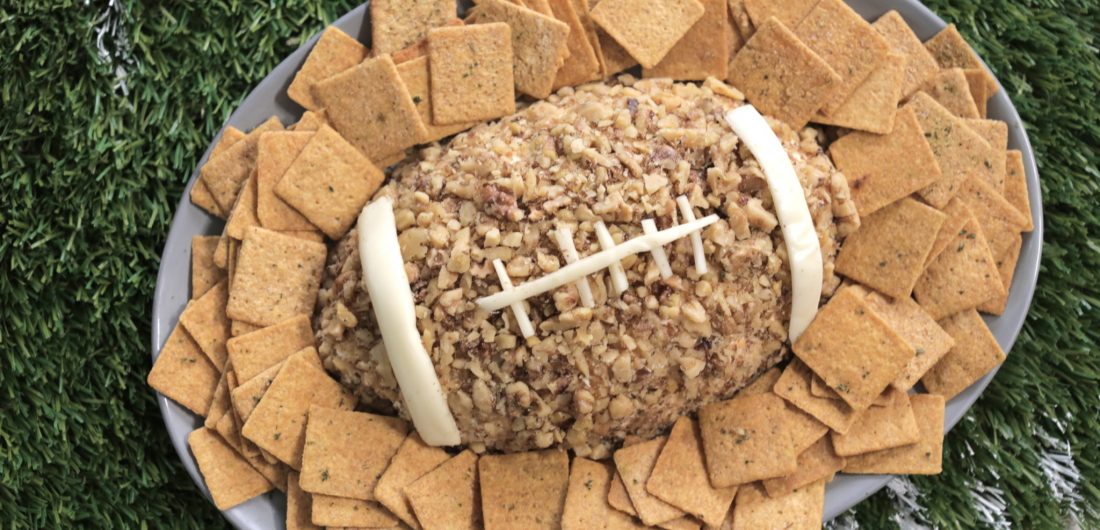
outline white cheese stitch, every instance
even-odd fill
[[[699,231],[694,231],[690,236],[693,249],[696,270],[699,275],[707,274],[707,266],[702,239]],[[676,198],[676,202],[682,215],[686,222],[696,221],[696,217],[692,208],[686,196],[681,195]]]
[[[522,302],[518,302],[510,305],[511,309],[519,327],[523,337],[528,338],[534,336],[535,332],[533,326],[530,321],[528,314]],[[505,292],[514,288],[514,287],[503,263],[501,259],[493,259],[493,265],[498,277],[502,288]]]
[[[567,263],[573,263],[579,260],[579,256],[577,252],[573,239],[573,233],[568,227],[562,226],[555,230],[555,239]],[[582,305],[587,308],[591,308],[595,306],[595,301],[590,286],[586,277],[582,277],[574,283],[578,290]]]
[[[666,254],[662,246],[656,246],[649,250],[657,265],[662,278],[666,279],[672,276],[672,270]],[[656,234],[659,232],[653,219],[645,219],[641,222],[644,233],[648,235]]]
[[[613,291],[616,296],[620,295],[627,290],[629,286],[625,271],[620,262],[616,261],[609,266],[609,270]],[[597,221],[594,226],[598,241],[602,250],[609,250],[616,246],[613,238],[603,221]]]

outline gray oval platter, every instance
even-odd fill
[[[1023,325],[1036,287],[1042,248],[1043,220],[1038,175],[1032,149],[1021,119],[1004,90],[1000,90],[989,102],[989,118],[1008,122],[1010,148],[1023,151],[1035,231],[1023,235],[1023,246],[1005,313],[999,317],[986,317],[986,321],[1003,349],[1009,352]],[[222,223],[191,204],[185,191],[177,208],[162,255],[154,297],[151,342],[152,358],[156,358],[189,298],[190,239],[193,235],[220,234]],[[286,97],[286,88],[316,40],[315,35],[276,67],[248,96],[225,124],[248,130],[274,114],[286,124],[296,121],[303,110]],[[945,26],[945,22],[916,0],[848,0],[849,5],[866,18],[872,20],[892,9],[899,12],[922,40],[929,38]],[[285,528],[285,496],[275,491],[225,511],[224,516],[237,528],[252,530]],[[200,419],[162,395],[156,395],[171,441],[185,468],[203,493],[209,496],[186,442],[187,434],[202,424]],[[842,476],[828,486],[825,502],[825,520],[829,520],[876,492],[890,480],[890,476]],[[950,429],[963,417],[995,375],[995,369],[947,404],[945,428]],[[362,4],[336,21],[334,25],[363,42],[369,42],[368,4]],[[194,184],[198,171],[209,155],[209,147],[192,175],[186,191]]]

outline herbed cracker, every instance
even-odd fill
[[[795,35],[804,42],[807,47],[819,55],[842,78],[835,90],[831,91],[822,108],[824,114],[830,114],[839,108],[864,80],[885,60],[890,47],[887,41],[842,0],[822,0],[793,28]]]
[[[791,28],[796,27],[801,20],[807,16],[820,0],[790,0],[778,2],[774,0],[742,0],[743,7],[752,23],[759,28],[771,17],[775,17],[784,25]]]
[[[430,72],[430,106],[432,122],[439,127],[493,119],[515,112],[512,29],[506,23],[489,23],[469,26],[438,28],[429,32],[427,68]]]
[[[963,71],[969,86],[969,90],[980,118],[986,118],[988,114],[988,101],[989,97],[988,88],[983,70],[979,69],[967,69]]]
[[[147,377],[147,384],[158,392],[202,417],[207,415],[220,375],[218,368],[211,363],[182,325],[177,324],[166,340]]]
[[[198,299],[212,287],[225,278],[226,272],[214,263],[213,256],[220,241],[219,236],[193,236],[191,243],[191,300]]]
[[[597,60],[598,68],[597,74],[598,78],[602,78],[606,76],[606,67],[605,60],[601,46],[597,26],[590,16],[591,6],[588,0],[572,0],[574,10],[577,15],[582,27]]]
[[[935,242],[926,262],[926,267],[946,249],[948,245],[963,228],[972,216],[971,212],[964,202],[959,197],[955,197],[941,210],[947,215],[947,219],[941,227],[938,234]]]
[[[971,47],[961,35],[954,24],[949,24],[946,28],[924,43],[926,47],[942,68],[980,69],[986,79],[987,93],[991,95],[995,94],[999,89],[996,79],[991,74]]]
[[[215,433],[208,428],[199,428],[188,435],[188,444],[218,510],[226,510],[271,490],[272,486],[262,475],[253,468]]]
[[[553,10],[550,5],[549,0],[513,0],[513,3],[525,7],[545,16],[554,17]]]
[[[732,60],[729,69],[729,82],[742,92],[760,111],[786,122],[796,130],[801,129],[831,96],[839,86],[841,78],[825,60],[809,48],[792,32],[776,19],[772,18],[763,24]]]
[[[1002,295],[1004,291],[994,257],[978,222],[972,215],[967,223],[949,243],[943,252],[932,261],[914,288],[914,298],[933,318],[939,320],[959,312],[974,308],[987,300]]]
[[[906,392],[915,385],[923,374],[954,346],[954,341],[918,303],[908,297],[891,300],[877,293],[870,293],[867,297],[868,304],[905,340],[915,349],[915,355],[898,378],[893,383],[893,387]]]
[[[1023,232],[1032,232],[1035,227],[1031,209],[1026,172],[1024,165],[1022,152],[1018,150],[1007,150],[1006,163],[1004,198],[1017,209],[1026,222],[1023,227]]]
[[[428,135],[423,141],[428,142],[433,142],[455,134],[474,126],[479,122],[472,121],[448,125],[433,125],[431,90],[428,57],[424,56],[398,64],[397,69],[416,106],[421,118],[425,125]],[[506,83],[509,90],[511,85]]]
[[[335,527],[368,528],[396,528],[400,521],[381,506],[375,502],[317,494],[312,494],[311,519],[313,524],[330,528]]]
[[[885,294],[895,297],[908,297],[921,274],[939,230],[947,217],[944,213],[910,198],[905,198],[863,218],[860,229],[848,237],[837,256],[835,266],[836,272]]]
[[[276,186],[292,163],[313,137],[315,133],[308,131],[300,132],[280,132],[268,133],[262,136],[258,148],[256,174],[256,216],[260,225],[267,229],[279,231],[300,231],[314,230],[318,229],[296,210],[276,195],[275,190]]]
[[[620,44],[645,68],[654,68],[704,14],[704,5],[697,0],[602,0],[591,12],[592,19]]]
[[[356,66],[318,83],[313,88],[313,95],[326,109],[331,126],[370,160],[380,164],[422,141],[427,135],[427,131],[407,90],[401,80],[393,61],[389,55],[381,55],[366,60]]]
[[[316,300],[327,251],[324,244],[304,240],[256,227],[249,230],[241,247],[237,274],[229,298],[226,312],[231,318],[265,326],[276,324],[293,316],[312,313]]]
[[[321,527],[313,524],[312,519],[312,495],[302,491],[298,484],[299,478],[297,472],[288,472],[287,504],[286,530],[325,530]]]
[[[284,363],[280,362],[276,365],[272,366],[229,391],[230,399],[234,413],[243,422],[247,421],[253,411],[281,369]]]
[[[256,215],[257,191],[255,169],[251,174],[242,187],[225,226],[225,234],[235,240],[242,240],[246,231],[252,227],[261,225]],[[229,254],[230,260],[233,254]]]
[[[255,162],[257,147],[260,136],[266,132],[278,131],[284,129],[277,117],[271,117],[248,133],[245,137],[233,144],[217,157],[209,160],[200,170],[200,178],[211,193],[221,211],[228,214],[232,209],[239,193],[246,180],[251,176]]]
[[[468,449],[442,464],[403,489],[420,525],[427,529],[436,528],[445,528],[455,530],[474,530],[482,527],[481,506],[478,479],[478,456]],[[447,491],[446,495],[439,494]]]
[[[915,354],[915,350],[890,327],[867,303],[856,289],[842,287],[819,312],[811,324],[792,346],[795,355],[842,397],[854,410],[865,410],[902,371]]]
[[[782,373],[781,369],[777,367],[772,367],[760,375],[754,380],[739,391],[737,395],[753,395],[771,392]]]
[[[392,53],[392,59],[396,65],[421,57],[428,57],[428,39],[426,35],[423,39],[400,50]],[[440,27],[463,26],[466,22],[458,18],[454,18],[449,20]],[[473,12],[475,8],[471,8],[469,12]]]
[[[837,432],[847,432],[858,416],[858,412],[853,409],[843,400],[836,400],[814,396],[811,392],[811,383],[813,374],[808,367],[795,358],[786,368],[775,385],[774,392],[796,408],[804,412]]]
[[[231,337],[236,337],[262,329],[264,327],[254,325],[243,321],[235,320],[231,320]]]
[[[891,10],[882,16],[871,25],[885,38],[895,53],[901,53],[906,57],[905,76],[902,89],[902,99],[907,98],[919,89],[926,81],[937,73],[940,69],[935,59],[897,11]]]
[[[373,493],[374,499],[412,528],[420,528],[405,493],[404,488],[448,460],[450,456],[442,449],[430,446],[423,442],[419,435],[414,430],[404,440],[376,484]]]
[[[202,297],[190,303],[180,315],[179,321],[193,338],[215,367],[221,370],[227,358],[226,343],[229,337],[229,321],[226,315],[226,305],[228,297],[228,291],[227,280],[223,280],[208,290]]]
[[[205,428],[214,429],[221,417],[232,407],[228,390],[228,371],[222,371],[221,375],[214,390],[204,423]]]
[[[674,425],[653,467],[645,486],[648,493],[677,508],[696,517],[708,525],[719,526],[725,518],[736,495],[737,487],[715,488],[709,482],[705,463],[701,436],[697,425],[690,417],[680,417]]]
[[[999,257],[1011,244],[1015,235],[1019,234],[1026,226],[1026,218],[998,192],[984,180],[972,178],[966,181],[961,185],[958,196],[968,207],[981,227],[983,233],[986,237],[993,255]]]
[[[920,89],[926,93],[951,112],[958,117],[968,119],[977,119],[980,115],[970,90],[968,81],[962,69],[956,68],[944,69],[926,82]]]
[[[941,395],[948,400],[957,395],[1005,360],[1006,355],[976,310],[966,310],[940,321],[940,325],[955,339],[955,345],[921,380],[930,393]]]
[[[927,394],[917,394],[910,397],[914,415],[920,431],[920,441],[910,445],[849,457],[843,472],[855,474],[903,474],[926,475],[937,474],[942,471],[942,449],[944,433],[944,400],[942,396]]]
[[[997,260],[997,267],[1005,290],[1003,295],[989,299],[978,306],[978,311],[995,315],[1001,315],[1005,311],[1009,294],[1022,246],[1022,236],[1017,234],[1014,238],[1013,242]]]
[[[917,92],[904,107],[914,109],[918,121],[933,152],[942,175],[940,179],[919,191],[920,196],[931,205],[939,209],[943,208],[957,192],[960,186],[984,160],[990,160],[994,149],[976,133],[965,126],[962,121],[924,92]]]
[[[828,477],[844,468],[846,462],[845,458],[836,454],[830,437],[822,436],[809,448],[801,452],[798,456],[798,470],[787,476],[764,480],[762,484],[770,498],[779,498],[789,494],[795,490],[813,483]]]
[[[213,215],[222,219],[226,219],[227,213],[218,204],[207,186],[200,177],[194,183],[190,192],[190,198],[192,203]],[[222,133],[217,143],[211,151],[208,160],[212,159],[222,154],[230,147],[245,136],[245,133],[230,125]]]
[[[780,420],[790,432],[796,455],[809,447],[817,440],[828,433],[830,428],[810,414],[788,403]]]
[[[1006,159],[1004,155],[1007,151],[1008,145],[1008,127],[1006,123],[998,120],[972,119],[964,121],[966,125],[981,136],[994,150],[993,156],[989,160],[985,160],[978,166],[976,177],[985,180],[999,195],[1004,196],[1006,173]]]
[[[701,0],[704,7],[704,15],[695,23],[684,37],[680,39],[658,64],[651,68],[643,69],[643,77],[651,78],[666,77],[678,80],[703,80],[709,77],[724,79],[728,76],[731,46],[731,29],[727,13],[727,0]]]
[[[601,68],[599,60],[589,40],[585,29],[575,8],[574,0],[547,0],[553,17],[569,26],[570,30],[567,42],[568,57],[556,73],[552,88],[556,89],[566,86],[575,86],[601,78]]]
[[[479,460],[479,477],[485,530],[517,528],[555,528],[560,522],[565,499],[569,470],[569,457],[565,451],[556,449],[499,455],[484,455]]]
[[[730,2],[727,2],[727,24],[729,28],[728,32],[730,48],[729,57],[732,59],[736,54],[744,45],[747,39],[743,37],[738,27],[734,14],[729,8]],[[728,69],[727,71],[727,78],[728,76]]]
[[[561,526],[562,530],[586,530],[594,528],[604,528],[610,530],[639,530],[645,527],[629,516],[609,505],[607,496],[615,471],[611,464],[604,462],[598,462],[581,457],[577,457],[572,460],[569,480],[562,518]]]
[[[308,315],[303,314],[294,316],[270,326],[228,340],[227,345],[228,355],[232,362],[235,370],[242,381],[248,381],[261,372],[301,350],[314,344],[313,330]]]
[[[739,396],[730,400],[708,404],[700,409],[699,420],[708,472],[711,484],[722,487],[744,484],[756,480],[785,476],[795,471],[797,453],[791,431],[781,420],[787,413],[785,402],[774,394],[760,394],[749,396]]]
[[[614,455],[614,462],[633,506],[642,522],[651,526],[677,519],[683,516],[684,512],[649,493],[645,487],[667,438],[662,436],[650,440],[619,449]]]
[[[881,135],[862,132],[853,132],[835,141],[830,147],[830,154],[835,164],[846,176],[851,194],[861,216],[867,216],[890,204],[926,187],[940,179],[942,175],[933,150],[926,138],[915,113],[911,108],[905,107],[897,112],[893,129],[889,134]]]
[[[479,24],[501,22],[509,25],[513,63],[512,76],[516,90],[538,99],[543,99],[549,96],[552,90],[556,73],[563,63],[568,50],[569,26],[563,22],[502,0],[482,0],[477,9],[476,19]],[[438,64],[432,61],[434,79]],[[474,73],[464,70],[459,73],[468,73],[475,78]],[[458,121],[467,121],[472,118],[463,117]],[[442,118],[437,109],[436,119]],[[429,50],[433,46],[429,38]],[[477,75],[479,79],[485,76]]]
[[[408,433],[410,425],[398,418],[330,408],[314,405],[309,409],[301,471],[301,488],[312,493],[365,500],[375,500],[373,491],[377,482]]]
[[[734,509],[732,530],[754,530],[762,528],[780,528],[786,530],[815,530],[821,528],[824,506],[825,481],[822,480],[795,490],[791,493],[778,498],[769,498],[765,493],[764,488],[757,484],[748,485],[740,490]]]
[[[213,257],[214,264],[224,270],[228,268],[228,251],[230,238],[225,234],[223,226],[223,231],[219,238],[218,244]]]
[[[337,74],[354,67],[367,57],[369,50],[355,39],[334,26],[328,26],[321,35],[287,89],[288,96],[307,110],[317,110],[325,106],[315,98],[312,90],[314,85]]]
[[[834,449],[838,455],[846,457],[912,444],[919,440],[920,434],[912,409],[908,395],[903,391],[892,387],[888,392],[894,394],[887,407],[872,407],[863,412],[847,434],[832,433],[831,437]]]
[[[890,52],[887,57],[842,104],[827,116],[819,112],[811,121],[819,123],[879,134],[889,134],[893,129],[905,73],[905,56]]]
[[[325,109],[320,109],[315,111],[309,110],[305,111],[298,121],[287,129],[293,132],[307,132],[316,131],[320,126],[328,123],[327,113]]]
[[[247,459],[243,451],[239,429],[239,425],[237,423],[233,413],[230,411],[224,414],[216,423],[214,429],[218,434],[228,445]]]
[[[617,42],[614,38],[601,28],[597,26],[596,31],[603,60],[603,65],[602,76],[609,77],[638,65],[638,63],[622,45]]]
[[[608,504],[617,510],[633,517],[637,517],[637,512],[633,505],[620,475],[616,471],[611,481],[607,496]]]
[[[369,5],[372,34],[371,39],[374,54],[378,55],[396,52],[425,38],[430,29],[444,25],[456,16],[456,0],[375,0]]]

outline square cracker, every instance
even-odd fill
[[[296,352],[314,345],[314,338],[309,316],[305,314],[301,314],[261,329],[229,339],[227,343],[228,356],[239,378],[243,381],[248,381],[266,369],[277,364]]]
[[[286,530],[323,530],[323,528],[312,523],[312,496],[301,490],[298,484],[299,475],[295,472],[289,472],[287,480],[288,484],[287,491],[287,511]]]
[[[582,457],[578,457],[572,460],[571,469],[562,519],[562,530],[585,530],[593,528],[605,528],[617,530],[631,530],[645,528],[630,516],[612,507],[609,503],[607,495],[613,479],[616,475],[613,467],[610,463],[593,461]]]
[[[597,60],[599,68],[597,75],[599,79],[605,77],[604,73],[606,69],[603,53],[600,43],[597,26],[590,16],[591,4],[588,0],[572,0],[573,8],[579,20]]]
[[[983,138],[993,149],[992,157],[988,160],[984,160],[978,167],[976,177],[984,180],[1000,195],[1004,195],[1006,172],[1006,158],[1003,154],[1007,152],[1008,144],[1008,127],[1006,123],[998,120],[976,119],[968,119],[963,122]]]
[[[190,303],[180,315],[179,321],[197,343],[209,360],[220,370],[224,367],[227,356],[226,343],[229,337],[229,320],[226,315],[226,307],[228,296],[227,280],[223,280],[207,291],[202,297]]]
[[[674,425],[645,485],[647,492],[677,508],[696,517],[710,526],[720,526],[730,508],[738,487],[714,488],[709,481],[705,464],[701,436],[697,425],[690,417],[680,417]]]
[[[222,219],[226,218],[227,212],[223,211],[204,182],[200,179],[196,180],[190,191],[190,198],[192,203],[213,215]],[[230,147],[245,136],[245,133],[230,125],[222,133],[218,141],[214,146],[209,155],[208,160],[212,159],[222,154]]]
[[[905,341],[915,348],[915,355],[898,378],[893,383],[893,387],[906,392],[913,387],[924,373],[950,350],[954,343],[949,334],[940,327],[928,313],[909,297],[899,298],[891,301],[885,296],[872,292],[866,297],[869,304]]]
[[[259,138],[263,133],[284,129],[277,117],[271,117],[248,133],[245,137],[233,144],[218,156],[210,159],[200,170],[200,178],[207,187],[222,212],[228,214],[232,210],[241,189],[253,171]]]
[[[399,64],[421,57],[426,57],[428,54],[428,38],[426,37],[419,41],[396,52],[392,53],[392,58],[395,64]],[[452,18],[440,27],[461,26],[466,25],[464,20],[457,18]]]
[[[367,57],[369,50],[355,39],[334,26],[328,26],[321,35],[287,89],[288,96],[307,110],[317,110],[324,106],[317,100],[312,92],[313,86],[322,81],[357,65]]]
[[[374,502],[312,493],[311,520],[313,524],[330,528],[336,527],[357,528],[396,528],[400,521],[381,506]]]
[[[973,99],[980,118],[986,118],[988,114],[988,104],[989,94],[983,70],[979,69],[967,69],[963,71],[968,83],[970,93]]]
[[[938,210],[910,198],[905,198],[863,218],[860,229],[847,238],[836,259],[836,272],[892,297],[908,297],[922,272],[939,230],[947,216]]]
[[[231,405],[228,389],[228,371],[223,370],[215,388],[206,417],[204,421],[204,426],[208,428],[213,429],[224,414],[230,409]]]
[[[811,388],[813,374],[810,369],[797,359],[793,359],[774,386],[774,392],[797,409],[804,412],[837,432],[847,432],[859,414],[841,399],[833,399],[812,395]]]
[[[450,456],[442,449],[425,444],[415,431],[407,436],[401,444],[375,486],[373,493],[375,500],[384,506],[411,528],[420,528],[405,493],[404,488],[448,460]]]
[[[892,387],[887,392],[893,395],[886,407],[872,407],[863,412],[847,434],[832,433],[831,437],[834,449],[838,455],[847,457],[911,444],[919,441],[920,433],[907,393]]]
[[[441,127],[451,124],[494,119],[515,112],[515,101],[513,71],[512,31],[505,22],[433,29],[429,33],[427,66],[430,71],[430,89],[431,121]]]
[[[738,394],[745,395],[753,395],[771,392],[782,373],[781,369],[777,367],[773,367],[758,376],[750,383],[737,392]]]
[[[969,87],[969,83],[962,69],[953,68],[943,70],[928,80],[920,89],[926,93],[956,116],[967,119],[976,119],[980,116]]]
[[[569,474],[569,457],[563,450],[544,450],[500,455],[486,455],[481,457],[478,465],[483,518],[486,530],[515,528],[555,528],[561,520]]]
[[[261,225],[256,215],[257,190],[256,181],[256,173],[254,169],[253,172],[245,182],[240,191],[225,226],[225,234],[234,240],[240,241],[244,238],[244,234],[249,228]],[[232,264],[232,254],[229,254],[230,262]],[[231,269],[228,275],[232,276]]]
[[[819,312],[811,324],[793,345],[794,354],[844,399],[855,410],[865,410],[902,371],[915,354],[915,350],[875,312],[855,288],[841,288]]]
[[[249,230],[241,247],[236,274],[226,310],[230,318],[264,326],[273,325],[296,315],[312,314],[316,300],[327,251],[325,244],[300,239],[261,228],[255,227]]]
[[[231,337],[237,337],[263,328],[262,326],[258,326],[242,321],[233,320],[231,323]]]
[[[902,99],[907,98],[919,89],[926,81],[937,73],[940,69],[935,59],[912,30],[908,24],[897,11],[892,10],[883,15],[871,25],[885,38],[895,53],[903,54],[906,58],[905,75],[902,88]]]
[[[272,490],[272,485],[242,457],[211,430],[206,428],[199,428],[188,435],[188,444],[218,510],[225,510]]]
[[[161,349],[147,378],[150,387],[200,416],[207,415],[220,375],[218,368],[213,365],[182,326],[177,324]]]
[[[830,114],[840,107],[864,80],[885,60],[890,47],[886,40],[842,0],[821,0],[794,28],[794,32],[807,46],[821,57],[842,78],[836,89],[831,92],[822,107],[824,114]]]
[[[1004,294],[998,297],[994,297],[979,305],[977,309],[981,312],[996,315],[1001,315],[1005,310],[1011,286],[1022,247],[1022,235],[1016,234],[1012,244],[1001,256],[997,258],[997,266],[1001,279],[1003,285],[1005,289]]]
[[[607,496],[608,504],[617,510],[633,517],[637,517],[637,512],[633,505],[620,475],[616,471],[612,479]]]
[[[1026,218],[998,192],[984,180],[972,178],[966,181],[961,185],[958,196],[968,207],[981,227],[983,235],[987,238],[993,256],[1000,256],[1011,244],[1015,236],[1019,234],[1026,226]]]
[[[304,112],[297,122],[287,129],[293,132],[305,132],[316,131],[323,124],[328,124],[327,112],[323,109],[315,111],[308,110]]]
[[[478,481],[478,456],[468,449],[445,462],[404,488],[405,493],[417,519],[424,528],[444,528],[456,530],[474,530],[481,527],[481,506]],[[439,494],[446,491],[446,495]]]
[[[684,512],[649,493],[645,487],[667,438],[663,436],[621,448],[614,453],[614,461],[632,505],[642,522],[650,526],[668,522],[684,516]]]
[[[829,432],[829,427],[811,415],[788,403],[780,420],[787,428],[790,433],[796,454],[801,452],[808,448],[817,440]]]
[[[603,60],[602,69],[602,73],[604,77],[612,76],[618,73],[638,65],[638,62],[632,57],[628,51],[603,29],[597,26],[596,33]]]
[[[427,56],[423,56],[398,64],[397,69],[410,94],[423,122],[427,130],[428,135],[423,142],[433,142],[455,134],[480,123],[475,121],[465,122],[448,125],[432,125],[432,117],[433,107],[432,103],[429,67],[429,60]],[[511,83],[502,83],[506,88],[511,98]]]
[[[708,472],[712,484],[719,487],[738,485],[757,480],[787,475],[795,471],[797,452],[791,430],[781,421],[787,414],[785,402],[774,394],[760,394],[748,396],[739,396],[734,399],[710,404],[700,409],[699,420]]]
[[[523,7],[500,0],[482,0],[477,7],[476,20],[478,24],[500,22],[508,24],[510,28],[511,49],[513,57],[513,79],[516,90],[539,100],[550,96],[557,71],[564,62],[568,49],[569,26],[563,22]],[[437,63],[432,61],[433,77]],[[466,121],[472,118],[463,117],[459,121]],[[433,46],[429,38],[429,50]],[[464,69],[461,73],[471,73]],[[441,117],[436,110],[437,119]]]
[[[930,316],[938,320],[962,311],[974,308],[989,299],[1003,295],[1004,291],[994,257],[976,219],[972,215],[967,223],[949,243],[944,251],[932,261],[914,288],[914,297]]]
[[[701,0],[704,7],[704,14],[664,57],[658,64],[651,68],[643,69],[643,77],[666,77],[678,80],[704,80],[709,77],[723,79],[727,78],[730,59],[732,27],[728,23],[727,0]]]
[[[324,125],[317,131],[290,165],[276,185],[274,191],[277,196],[295,209],[332,239],[339,239],[349,230],[363,207],[384,180],[384,174],[331,127]]]
[[[300,469],[307,416],[310,406],[314,405],[351,410],[356,402],[339,384],[304,358],[290,358],[285,364],[241,429],[242,435],[294,469]]]
[[[955,197],[941,210],[948,216],[940,229],[935,242],[926,262],[926,267],[946,249],[948,244],[959,234],[971,217],[972,213],[965,203],[959,197]]]
[[[930,393],[942,395],[948,400],[957,395],[1005,360],[1006,355],[978,313],[972,309],[952,315],[939,323],[954,339],[955,345],[921,380]]]
[[[915,444],[849,457],[843,471],[847,473],[860,474],[917,474],[924,475],[937,474],[942,471],[942,449],[944,433],[944,420],[945,404],[942,396],[926,394],[917,394],[910,397],[912,409],[920,432],[919,440]]]
[[[742,488],[735,503],[732,530],[753,530],[763,528],[780,528],[786,530],[813,530],[821,528],[824,508],[825,481],[822,480],[803,487],[779,498],[769,498],[761,486],[754,484]]]
[[[370,3],[371,39],[374,54],[378,55],[396,52],[425,38],[430,29],[444,25],[456,16],[456,0],[375,0]]]
[[[312,493],[365,500],[374,500],[373,491],[378,480],[403,441],[410,426],[399,418],[382,416],[366,413],[327,408],[315,405],[310,408],[306,429],[301,471],[301,488]]]
[[[917,92],[904,107],[914,109],[918,121],[933,152],[942,175],[940,179],[919,192],[920,196],[931,205],[939,209],[943,208],[957,192],[960,186],[977,168],[985,160],[989,160],[993,155],[993,148],[979,135],[965,126],[962,121],[924,92]]]
[[[281,132],[267,133],[261,137],[258,149],[256,173],[256,216],[260,225],[267,229],[279,231],[310,231],[318,229],[308,219],[276,195],[275,190],[276,186],[292,163],[314,136],[314,132],[297,130],[302,132]]]
[[[822,58],[800,41],[798,37],[777,20],[773,18],[764,23],[745,44],[733,59],[729,68],[729,82],[742,92],[760,111],[786,122],[796,130],[801,129],[832,95],[842,79]]]
[[[836,454],[830,437],[822,436],[809,448],[800,453],[798,457],[798,469],[795,473],[782,477],[764,480],[762,484],[771,498],[779,498],[789,494],[795,490],[828,477],[844,468],[846,462],[845,458]]]
[[[887,57],[845,101],[828,116],[819,112],[811,121],[819,123],[879,134],[889,134],[893,129],[905,73],[905,56],[890,52]]]
[[[996,79],[986,68],[978,56],[958,31],[955,24],[949,24],[946,28],[926,42],[925,46],[942,68],[980,69],[986,79],[987,91],[989,95],[995,94],[999,89]]]
[[[745,5],[745,0],[728,0],[728,10],[734,27],[742,40],[748,40],[755,33],[757,25],[753,23]],[[783,24],[791,28],[795,24]],[[768,17],[765,17],[761,22],[761,26]]]
[[[603,0],[591,10],[592,19],[620,44],[645,68],[655,67],[704,14],[704,5],[697,0]]]
[[[569,26],[570,30],[567,42],[567,50],[569,54],[564,63],[557,72],[553,84],[553,89],[569,86],[574,86],[602,78],[600,62],[575,7],[575,0],[549,0],[549,5],[553,17]]]
[[[313,95],[326,110],[331,126],[347,140],[373,162],[380,164],[422,141],[427,135],[427,131],[407,90],[401,80],[393,61],[389,55],[380,55],[366,60],[354,67],[317,83],[313,88]]]
[[[198,299],[212,287],[225,278],[226,272],[215,264],[213,256],[220,241],[219,236],[193,236],[191,243],[191,300]]]
[[[866,216],[939,180],[942,175],[934,152],[926,138],[915,113],[911,108],[905,107],[897,112],[893,129],[889,134],[881,135],[862,132],[853,132],[835,141],[829,148],[832,159],[848,180],[850,192],[861,216]]]
[[[1030,199],[1028,191],[1028,185],[1022,152],[1018,150],[1007,150],[1004,195],[1005,199],[1016,208],[1026,222],[1023,227],[1023,232],[1031,232],[1035,228],[1031,210]]]
[[[230,398],[234,412],[242,423],[247,421],[251,414],[262,398],[279,372],[285,364],[285,360],[266,369],[248,380],[230,389]],[[320,371],[325,369],[317,353],[316,349],[311,346],[298,351],[288,358],[303,358]]]
[[[775,17],[784,25],[791,28],[796,27],[801,20],[815,7],[819,0],[787,0],[783,1],[767,0],[743,0],[743,7],[752,23],[757,27],[762,26],[771,17]]]

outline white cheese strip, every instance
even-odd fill
[[[707,266],[702,239],[699,230],[690,234],[693,250],[696,270],[699,275],[707,274]],[[687,222],[695,221],[696,217],[687,197],[682,195],[676,198],[676,202],[682,215]]]
[[[615,295],[620,295],[628,289],[629,286],[626,274],[620,262],[616,261],[609,266],[609,270],[613,291]],[[598,221],[594,226],[599,244],[602,250],[607,250],[615,247],[615,243],[613,238],[606,226],[602,221]]]
[[[657,246],[649,250],[660,271],[661,278],[666,279],[672,276],[672,270],[666,254],[662,246]],[[655,234],[659,232],[653,219],[645,219],[641,222],[644,233],[648,235]]]
[[[405,270],[397,234],[391,200],[386,196],[365,206],[358,219],[359,250],[363,269],[364,278],[392,370],[397,381],[406,407],[417,431],[426,443],[433,446],[454,446],[460,443],[460,435],[436,374],[432,360],[424,347],[416,323],[413,294]]]
[[[525,308],[522,302],[518,302],[510,305],[510,309],[512,310],[523,337],[528,338],[534,336],[535,332]],[[493,264],[495,270],[498,276],[502,288],[505,292],[514,288],[501,259],[494,259]]]
[[[558,228],[555,232],[555,239],[567,263],[573,263],[579,260],[579,256],[576,250],[572,230],[564,226]],[[591,308],[595,306],[594,298],[588,282],[587,278],[581,278],[574,283],[578,290],[582,305],[585,307]]]
[[[509,291],[503,291],[477,300],[478,306],[488,311],[496,311],[515,303],[545,293],[576,280],[607,268],[628,256],[646,252],[685,237],[692,232],[700,230],[718,221],[718,215],[710,215],[696,221],[683,224],[650,234],[645,234],[626,241],[621,244],[586,257],[539,278],[520,285]]]
[[[794,343],[816,315],[821,296],[823,277],[823,264],[820,245],[802,187],[789,157],[780,140],[760,113],[750,105],[745,105],[732,110],[726,114],[726,120],[735,133],[747,146],[760,165],[766,177],[787,247],[792,278],[792,307],[789,328],[789,340]]]

